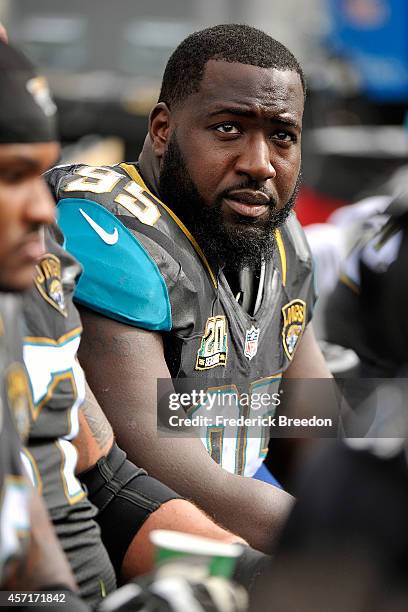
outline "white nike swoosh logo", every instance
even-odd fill
[[[117,243],[118,239],[118,231],[116,227],[113,232],[110,233],[105,230],[99,225],[83,210],[79,209],[80,212],[85,219],[89,224],[105,243],[109,245],[113,245]]]

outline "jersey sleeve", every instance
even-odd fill
[[[58,223],[65,237],[65,248],[78,259],[83,268],[83,273],[79,281],[75,294],[75,301],[108,317],[130,325],[150,330],[169,331],[172,327],[172,315],[168,289],[157,263],[134,234],[111,212],[96,201],[80,198],[62,198],[57,205],[57,213]]]

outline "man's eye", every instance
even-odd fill
[[[19,171],[3,170],[5,171],[0,171],[0,180],[5,183],[14,184],[16,184],[20,182],[26,177],[26,173]]]
[[[215,129],[219,132],[225,134],[238,134],[239,130],[236,125],[235,125],[231,123],[225,123],[218,125]]]
[[[280,130],[273,133],[272,138],[282,142],[287,142],[294,141],[296,140],[294,136],[290,133],[284,130]]]

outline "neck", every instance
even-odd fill
[[[151,138],[150,138],[149,133],[146,137],[138,162],[143,179],[148,187],[155,195],[159,196],[159,181],[160,167],[159,160],[153,151]]]

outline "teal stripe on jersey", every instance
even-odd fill
[[[67,250],[77,258],[84,269],[75,293],[75,300],[80,303],[113,319],[150,330],[169,331],[171,327],[171,308],[166,284],[156,264],[137,239],[113,214],[102,206],[90,200],[75,198],[68,198],[58,201],[58,223],[65,236]]]

